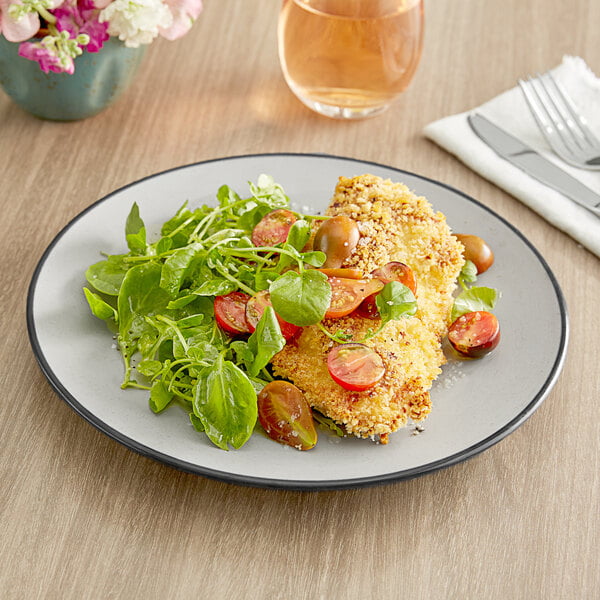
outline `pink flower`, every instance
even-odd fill
[[[40,28],[40,20],[37,12],[31,12],[16,20],[9,15],[9,9],[12,4],[18,5],[21,4],[18,0],[0,0],[0,32],[8,41],[15,42],[22,42],[34,36]]]
[[[167,28],[159,28],[160,35],[165,38],[171,40],[177,39],[185,35],[191,28],[194,22],[200,14],[203,7],[202,0],[163,0],[168,7],[173,17],[173,24]]]
[[[74,67],[73,60],[67,61],[67,64],[50,48],[43,45],[39,42],[34,43],[28,42],[23,42],[19,48],[19,55],[30,60],[36,61],[40,64],[40,68],[46,73],[50,71],[58,73],[65,72],[71,74],[74,72]]]
[[[104,42],[109,39],[108,28],[108,23],[101,23],[98,21],[99,11],[95,6],[93,0],[78,0],[76,4],[65,1],[60,7],[52,11],[57,20],[56,26],[59,31],[67,31],[72,39],[81,34],[87,34],[90,40],[86,47],[87,51],[94,53],[98,52],[102,47]]]

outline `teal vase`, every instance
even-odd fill
[[[89,53],[85,51],[75,59],[75,70],[73,74],[48,72],[44,73],[37,62],[18,56],[19,43],[10,42],[0,35],[0,85],[13,101],[31,114],[44,119],[60,121],[70,121],[82,119],[95,115],[113,103],[132,82],[142,61],[146,47],[129,48],[116,38],[110,38],[98,53]]]

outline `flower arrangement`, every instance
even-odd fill
[[[8,41],[20,43],[19,55],[38,62],[43,72],[73,73],[75,68],[74,59],[85,50],[92,53],[99,52],[111,36],[117,37],[128,47],[138,47],[143,44],[149,44],[159,35],[170,40],[180,38],[188,32],[202,10],[202,0],[0,0],[0,32]]]

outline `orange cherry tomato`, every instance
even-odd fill
[[[215,297],[214,304],[214,310],[215,318],[219,327],[228,333],[236,335],[249,333],[248,325],[246,319],[246,306],[250,296],[240,291],[235,291],[226,295]]]
[[[361,304],[364,299],[373,294],[377,294],[384,286],[383,282],[378,279],[352,279],[336,277],[330,277],[329,280],[332,290],[332,294],[329,308],[325,314],[325,318],[339,318],[347,315],[351,313]]]
[[[471,261],[476,266],[478,274],[485,272],[486,270],[490,268],[494,261],[494,255],[491,249],[483,239],[475,235],[463,234],[455,234],[455,236],[463,245],[465,249],[464,256],[465,259]]]
[[[393,281],[397,281],[407,286],[416,296],[417,284],[416,279],[413,271],[409,266],[401,262],[394,261],[388,263],[382,267],[376,269],[371,272],[372,276],[377,278],[386,283]],[[374,319],[379,318],[379,312],[376,305],[376,293],[365,299],[361,304],[357,313],[364,317]]]
[[[362,391],[373,387],[383,376],[385,372],[385,366],[380,355],[371,348],[363,344],[357,343],[347,343],[335,347],[329,352],[327,362],[329,372],[334,381],[347,390],[356,391]]]
[[[456,319],[451,325],[448,331],[448,340],[456,351],[465,356],[473,358],[479,358],[492,351],[498,344],[500,340],[500,330],[499,323],[495,315],[486,311],[475,311],[464,314]]]
[[[258,395],[258,418],[261,425],[269,437],[281,443],[289,445],[300,450],[307,450],[313,448],[317,442],[317,433],[314,423],[311,409],[302,392],[290,382],[277,380],[267,384]]]
[[[324,274],[329,277],[336,277],[352,279],[363,279],[363,273],[361,270],[352,268],[318,268],[318,270]]]
[[[252,232],[252,241],[255,246],[273,246],[277,244],[284,243],[287,239],[289,231],[297,218],[291,211],[284,209],[277,209],[264,216],[254,228]]]
[[[249,298],[245,308],[245,319],[250,333],[254,332],[267,306],[271,306],[269,291],[264,290]],[[291,340],[299,331],[300,327],[283,320],[279,315],[276,315],[282,334],[287,341]]]

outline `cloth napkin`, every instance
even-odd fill
[[[478,112],[533,148],[600,195],[600,171],[588,171],[572,167],[565,163],[554,154],[539,129],[526,103],[521,90],[518,85],[473,110],[443,118],[426,126],[423,132],[427,137],[457,157],[468,166],[521,201],[558,228],[568,234],[600,258],[600,218],[556,191],[546,186],[500,157],[474,133],[467,121],[467,114]],[[590,128],[600,138],[600,81],[580,57],[564,56],[560,65],[551,70],[554,77],[561,82],[583,115],[587,118]]]

